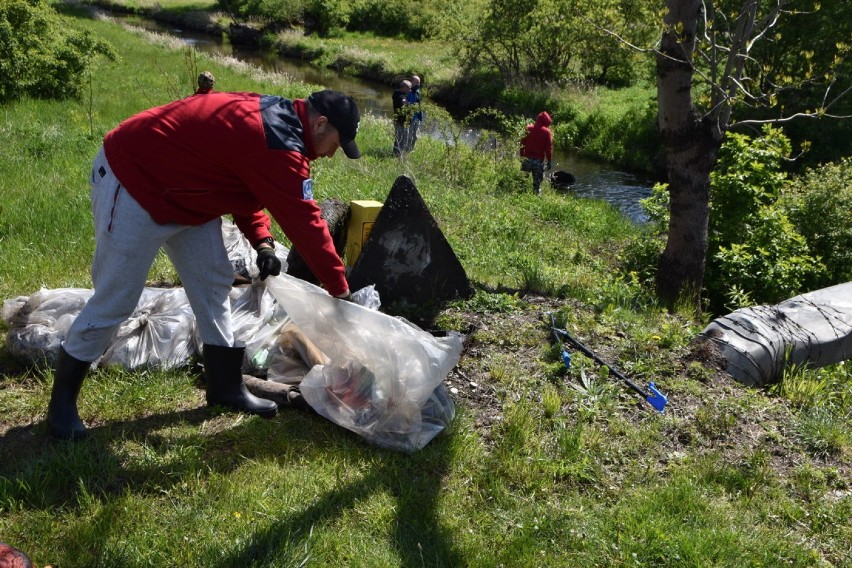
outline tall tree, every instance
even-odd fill
[[[764,46],[773,40],[771,34],[782,16],[790,15],[789,8],[807,5],[813,10],[819,9],[819,2],[803,0],[726,0],[716,4],[711,0],[666,0],[663,31],[657,57],[658,123],[666,150],[670,200],[670,221],[666,246],[660,260],[656,285],[658,297],[670,304],[682,298],[698,307],[704,276],[708,238],[710,179],[725,132],[734,126],[767,122],[785,122],[795,117],[830,117],[832,108],[852,88],[847,85],[835,96],[831,95],[837,78],[832,69],[849,48],[838,40],[834,62],[821,74],[793,80],[781,75],[771,81],[766,81],[767,63],[754,59],[753,50],[757,44]],[[732,120],[733,110],[743,106],[773,106],[777,94],[794,87],[804,79],[813,85],[822,83],[826,95],[818,109],[795,109],[788,114],[765,120]]]
[[[454,34],[460,48],[460,60],[467,69],[497,69],[507,86],[530,81],[537,83],[555,81],[588,79],[607,82],[626,82],[632,78],[636,54],[626,49],[624,45],[603,30],[631,44],[643,44],[654,40],[657,32],[651,9],[653,0],[488,0],[488,5],[481,18],[473,26]],[[588,23],[594,15],[595,25]]]

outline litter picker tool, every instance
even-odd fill
[[[551,314],[552,333],[556,341],[559,346],[561,351],[561,355],[564,365],[567,369],[571,367],[571,358],[570,354],[565,347],[555,326],[555,322]]]
[[[640,395],[653,407],[661,413],[663,413],[668,401],[667,397],[656,388],[653,382],[649,383],[646,390],[637,385],[612,366],[605,362],[592,351],[572,336],[564,329],[557,328],[553,314],[550,314],[551,328],[552,333],[558,344],[561,350],[562,358],[566,368],[570,368],[570,355],[566,349],[562,340],[566,340],[600,365],[606,367],[610,374],[618,378],[632,390]]]

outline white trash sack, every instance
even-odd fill
[[[2,318],[9,329],[6,338],[6,347],[12,354],[34,362],[46,362],[52,366],[57,362],[60,345],[64,340],[73,321],[94,293],[92,289],[66,288],[49,290],[43,288],[29,297],[21,296],[3,301]]]
[[[195,336],[196,322],[184,288],[158,288],[146,287],[143,292],[132,315],[119,328],[102,357],[98,361],[99,365],[119,365],[129,369],[152,367],[164,369],[178,368],[187,364],[198,352]]]
[[[132,369],[147,366],[155,366],[165,369],[183,366],[197,353],[194,337],[195,320],[183,289],[145,287],[136,308],[128,320],[123,323],[111,340],[105,353],[93,365],[116,364]],[[28,297],[20,297],[4,302],[2,317],[9,329],[6,340],[6,347],[13,354],[36,363],[45,362],[54,365],[58,358],[59,349],[72,323],[95,292],[90,289],[63,288],[50,290],[43,289]]]

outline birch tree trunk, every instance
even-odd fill
[[[696,44],[696,31],[701,17],[702,4],[701,0],[666,0],[667,12],[657,62],[658,119],[663,143],[666,149],[670,202],[670,222],[666,247],[660,260],[656,286],[657,296],[670,306],[681,299],[699,308],[707,252],[710,185],[710,173],[714,166],[722,139],[721,133],[708,117],[703,118],[695,108],[692,93],[694,71],[692,62]]]

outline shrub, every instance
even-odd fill
[[[710,310],[715,313],[756,303],[775,303],[801,292],[824,274],[824,266],[813,253],[808,242],[787,215],[779,200],[786,178],[781,167],[790,149],[789,141],[779,129],[766,128],[761,137],[753,140],[745,135],[729,133],[721,149],[717,165],[711,175],[711,202],[705,287]],[[668,199],[667,184],[658,184],[643,204],[649,216],[647,232],[626,248],[621,269],[634,274],[640,282],[650,285],[656,276],[656,265],[664,243],[655,237],[666,233],[668,226]]]
[[[734,309],[753,303],[776,303],[804,291],[808,282],[821,272],[822,264],[811,255],[805,240],[795,229],[780,207],[774,205],[759,208],[743,225],[742,243],[735,242],[719,243],[711,258],[707,287],[710,294],[711,306],[716,312],[724,299],[726,308]]]
[[[268,15],[271,20],[275,22],[283,22],[291,26],[301,24],[304,20],[304,3],[300,0],[263,0],[262,5],[263,13]]]
[[[388,2],[381,0],[361,0],[353,3],[348,29],[355,31],[369,31],[382,36],[395,36],[399,34],[405,36],[409,26],[409,19],[412,13],[413,3],[406,1]]]
[[[750,303],[776,303],[798,293],[823,270],[823,265],[811,253],[804,238],[786,216],[778,201],[786,177],[782,170],[783,163],[790,151],[790,142],[780,130],[765,126],[762,136],[754,139],[742,134],[729,133],[720,151],[718,164],[711,175],[711,210],[708,239],[708,260],[705,281],[711,310],[718,313],[724,308],[735,309]]]
[[[418,40],[439,35],[442,29],[444,16],[440,5],[425,4],[408,0],[393,2],[385,0],[357,0],[353,2],[310,0],[304,0],[305,4],[306,27],[322,36],[337,36],[346,31],[357,31],[370,33],[380,36],[392,37],[399,36],[414,40]],[[220,2],[257,2],[257,0],[220,0]],[[302,0],[289,0],[296,4]]]
[[[780,130],[766,127],[762,136],[755,139],[743,134],[729,133],[720,149],[718,163],[711,175],[711,217],[710,221],[711,241],[723,244],[738,242],[744,228],[759,206],[768,206],[774,204],[778,197],[786,177],[782,170],[782,163],[792,150],[789,141]]]
[[[841,162],[806,171],[802,176],[784,186],[782,202],[790,219],[807,241],[812,252],[821,259],[826,269],[823,278],[810,282],[814,289],[852,280],[852,159],[846,157]]]
[[[0,0],[0,104],[24,96],[61,99],[72,98],[80,95],[89,69],[95,56],[104,55],[112,60],[116,54],[107,43],[96,39],[89,33],[71,32],[60,25],[58,16],[46,0]]]
[[[639,101],[620,106],[600,106],[585,116],[577,118],[573,139],[573,145],[587,155],[636,170],[649,171],[653,170],[653,162],[661,147],[656,120],[656,105],[645,101]]]

